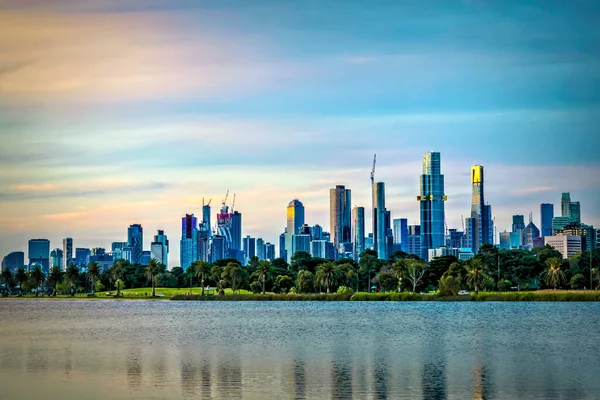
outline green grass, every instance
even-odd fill
[[[200,295],[185,296],[187,295],[174,296],[173,300],[191,300],[214,301],[346,301],[350,300],[351,295],[347,294],[279,294],[267,293],[265,294],[236,294],[221,296],[212,295],[203,297]]]
[[[180,289],[174,288],[155,288],[155,293],[158,298],[169,299],[178,296],[186,295],[191,292],[189,287]],[[144,288],[140,288],[124,289],[120,291],[123,298],[151,298],[152,290],[151,286]],[[193,287],[191,290],[192,295],[200,295],[202,291],[202,287]],[[108,297],[107,294],[110,291],[105,290],[97,293],[97,297]],[[235,292],[238,294],[251,294],[251,292],[246,290],[240,290]],[[231,295],[233,294],[231,289],[227,288],[225,291],[225,295]],[[113,297],[117,291],[113,289],[111,293]],[[215,290],[211,290],[210,293],[215,294]]]

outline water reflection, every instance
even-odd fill
[[[218,359],[218,369],[217,376],[219,391],[219,397],[230,399],[237,399],[242,397],[242,372],[240,359],[238,353],[232,353],[224,357]]]
[[[35,347],[31,346],[27,351],[27,372],[32,373],[40,373],[46,371],[48,367],[48,354],[46,349],[35,346]]]
[[[332,386],[332,399],[345,399],[352,398],[352,373],[351,364],[348,359],[334,359],[331,366]]]
[[[305,363],[300,360],[294,359],[293,364],[293,368],[292,374],[294,382],[294,399],[304,399],[306,396],[306,378]]]
[[[487,380],[487,372],[485,366],[484,367],[480,361],[476,366],[474,372],[473,400],[485,400],[489,398]]]
[[[134,346],[127,354],[126,361],[126,376],[129,387],[133,390],[139,390],[142,382],[142,353],[140,349]]]
[[[375,389],[375,399],[387,399],[388,393],[388,381],[389,377],[388,366],[388,351],[381,341],[378,340],[379,345],[375,352],[373,379],[373,385]]]

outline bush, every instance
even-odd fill
[[[582,289],[586,286],[587,280],[582,274],[576,274],[571,278],[570,282],[570,286],[572,290]]]
[[[353,294],[349,301],[419,301],[423,300],[423,296],[419,294],[410,292],[402,292],[400,293],[396,292],[376,293],[372,293],[361,292]]]
[[[353,289],[346,286],[340,286],[337,291],[337,294],[344,294],[353,295],[354,293]]]
[[[460,285],[457,279],[450,275],[442,276],[439,282],[439,292],[441,296],[457,296],[460,289]]]
[[[250,289],[254,295],[262,292],[262,286],[259,282],[255,281],[250,284]]]
[[[178,300],[223,301],[346,301],[350,300],[350,295],[344,294],[295,294],[292,293],[288,294],[239,294],[223,296],[207,296],[203,297],[199,295],[177,295],[172,298],[172,300]]]

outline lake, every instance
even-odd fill
[[[518,399],[600,399],[600,303],[391,302],[230,302],[3,300],[0,304],[0,399],[234,399]]]

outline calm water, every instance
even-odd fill
[[[411,303],[267,302],[79,301],[0,301],[0,399],[178,399],[207,398],[284,399],[288,398],[427,399],[600,399],[600,303]]]

